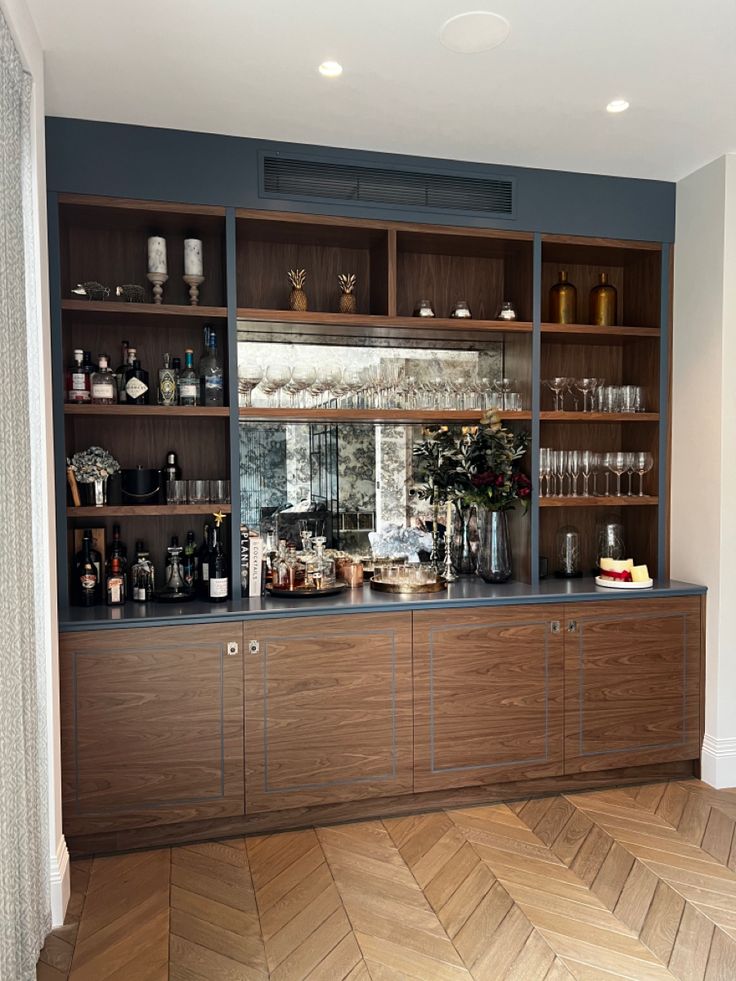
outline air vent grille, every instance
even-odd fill
[[[397,170],[280,156],[264,155],[263,160],[263,190],[265,195],[286,199],[313,199],[395,206],[436,211],[461,211],[508,218],[514,216],[513,181],[507,178],[479,178],[405,170]]]

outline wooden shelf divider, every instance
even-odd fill
[[[154,505],[132,505],[95,507],[93,506],[67,507],[67,518],[85,518],[128,517],[180,515],[199,515],[210,514],[216,511],[221,511],[225,514],[230,514],[232,510],[231,504],[209,503],[204,504]]]
[[[170,406],[148,405],[122,405],[64,404],[64,415],[139,416],[165,416],[173,418],[180,417],[217,417],[228,418],[230,410],[225,406]]]
[[[445,423],[478,422],[485,411],[480,410],[383,409],[315,409],[254,407],[239,409],[240,421],[271,421],[367,423],[413,423],[434,422]],[[531,421],[531,411],[518,411],[516,412],[501,412],[502,419],[509,421]]]
[[[608,496],[586,497],[581,496],[573,497],[541,497],[538,501],[540,508],[579,508],[601,507],[656,506],[659,502],[659,497],[646,495],[641,497],[637,495],[630,496],[626,495],[618,496],[613,494]]]

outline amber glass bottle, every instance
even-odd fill
[[[599,283],[590,291],[590,323],[599,326],[615,326],[617,322],[617,292],[614,286],[609,283],[607,273],[601,272],[599,278]]]
[[[567,324],[577,322],[577,291],[574,285],[568,281],[567,272],[563,270],[559,272],[559,281],[551,287],[549,297],[549,319],[551,323]]]

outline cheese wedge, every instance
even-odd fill
[[[650,578],[647,565],[639,565],[641,566],[636,566],[631,569],[632,581],[635,582],[641,582],[648,581]]]
[[[601,558],[599,564],[602,571],[620,572],[631,571],[634,567],[634,563],[633,559],[620,560],[616,560],[609,558]]]

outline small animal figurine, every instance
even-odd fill
[[[116,287],[116,296],[121,298],[123,301],[141,303],[145,301],[145,291],[143,286],[135,284],[124,284]]]
[[[91,301],[99,301],[104,300],[110,295],[110,288],[106,287],[97,281],[87,281],[78,284],[71,292],[75,295],[85,297]]]

